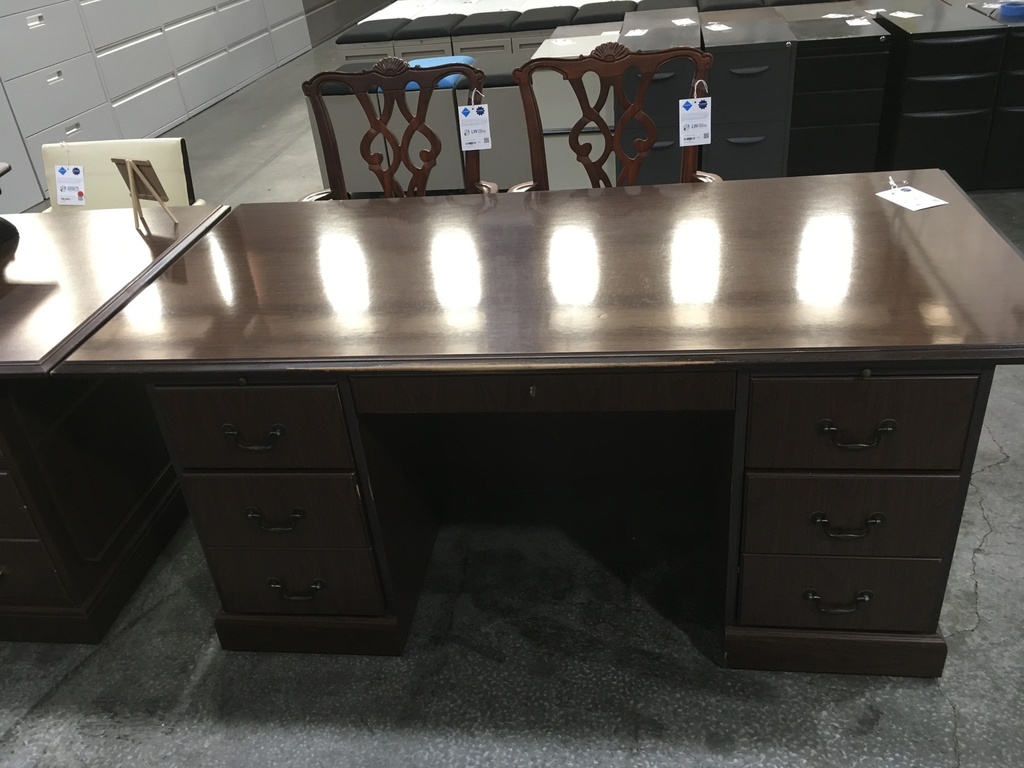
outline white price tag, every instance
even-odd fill
[[[731,29],[731,27],[725,24],[718,22],[714,22],[706,25],[706,29],[710,31],[727,31]]]
[[[489,121],[488,105],[481,104],[460,107],[458,112],[462,145],[462,150],[483,150],[492,148]]]
[[[701,145],[711,144],[711,97],[701,97],[692,99],[684,99],[679,101],[679,124],[680,146]]]
[[[58,165],[55,168],[55,176],[56,188],[53,192],[55,196],[57,205],[74,205],[85,206],[84,171],[82,166]]]
[[[865,26],[870,25],[871,21],[869,19],[861,17],[861,18],[846,19],[846,23],[851,26]]]
[[[673,19],[671,22],[677,26],[687,26],[692,25],[697,23],[696,20],[689,18],[683,18],[681,19]]]
[[[923,192],[913,187],[905,185],[893,188],[875,194],[880,197],[910,210],[915,211],[946,204],[948,202]]]
[[[892,17],[903,18],[910,18],[921,17],[922,14],[915,13],[907,11],[898,11],[888,14]]]

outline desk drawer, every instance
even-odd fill
[[[941,560],[743,555],[742,562],[740,608],[740,624],[759,626],[886,631],[897,632],[935,632],[943,594],[944,574]],[[820,599],[809,599],[812,592]]]
[[[743,551],[749,553],[940,558],[950,547],[955,534],[960,478],[955,475],[779,474],[750,472],[747,477],[743,534]]]
[[[876,469],[927,469],[960,471],[979,380],[975,376],[853,379],[827,378],[768,378],[752,380],[748,432],[747,463],[748,467]]]
[[[731,410],[734,406],[735,377],[729,372],[693,372],[689,373],[616,374],[549,374],[353,377],[352,386],[357,410],[361,413],[432,413],[590,411]]]
[[[13,478],[9,473],[0,471],[0,539],[37,539],[38,535],[26,505],[17,489]]]
[[[71,603],[51,560],[42,543],[37,541],[0,541],[0,607],[30,606],[34,607],[67,606]]]
[[[210,565],[220,590],[225,610],[236,613],[359,615],[384,615],[384,605],[377,572],[370,549],[314,550],[234,549],[211,549],[207,551]]]
[[[714,99],[714,122],[723,124],[746,121],[784,120],[789,110],[789,96],[792,90],[794,47],[769,50],[720,53],[711,51],[715,56],[715,61],[709,75],[709,91]]]
[[[311,385],[307,386],[202,387],[154,387],[154,398],[165,425],[167,435],[182,467],[239,468],[352,468],[353,462],[339,396],[335,385]]]
[[[247,474],[208,474],[184,473],[182,483],[194,521],[204,545],[211,547],[369,548],[366,525],[354,477],[351,473],[321,474],[295,474],[273,473]]]

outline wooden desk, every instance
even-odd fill
[[[56,364],[126,303],[133,294],[226,213],[226,208],[177,208],[178,229],[158,211],[149,216],[152,232],[145,237],[134,230],[131,210],[92,211],[74,215],[24,214],[7,217],[19,229],[19,239],[2,245],[0,291],[0,640],[98,642],[185,512],[164,445],[140,384],[131,381],[53,380],[48,376]],[[146,325],[145,311],[131,320]]]
[[[145,329],[132,324],[129,304],[62,364],[57,373],[143,375],[150,387],[225,609],[215,623],[226,648],[400,653],[441,514],[473,515],[478,497],[512,521],[538,507],[611,559],[647,529],[665,557],[701,566],[661,591],[676,595],[704,590],[724,631],[717,658],[728,666],[937,676],[947,652],[936,626],[994,366],[1024,360],[1024,262],[943,172],[915,171],[895,174],[950,204],[914,214],[880,199],[888,173],[510,195],[240,206],[132,303],[160,308]]]

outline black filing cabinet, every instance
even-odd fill
[[[876,19],[892,36],[892,61],[886,91],[886,103],[879,145],[879,167],[883,169],[939,167],[947,171],[965,190],[982,187],[984,168],[1007,32],[1004,26],[963,6],[948,6],[939,0],[901,0],[898,11],[878,13]],[[854,0],[860,8],[870,9],[872,0]]]
[[[775,10],[787,21],[796,41],[796,50],[788,158],[788,176],[821,174],[867,172],[875,169],[879,132],[889,60],[889,36],[875,21],[864,17],[851,2],[832,2],[779,7]]]
[[[676,183],[680,182],[681,150],[679,143],[679,101],[690,96],[694,67],[687,59],[664,64],[658,71],[645,96],[644,111],[654,122],[656,129],[656,140],[651,154],[640,168],[637,184],[653,184]],[[627,13],[624,18],[618,42],[635,51],[655,51],[681,46],[701,48],[700,30],[696,8],[675,9]],[[634,123],[624,128],[623,142],[625,147],[632,147],[632,141],[647,138],[647,131],[638,124]],[[616,104],[616,121],[622,117],[622,107]],[[626,91],[630,99],[635,97],[635,91]]]
[[[712,101],[712,143],[704,149],[702,168],[728,179],[778,177],[786,175],[795,53],[794,38],[785,20],[771,7],[700,14],[704,48],[715,57],[709,82]]]
[[[1015,188],[1024,187],[1024,21],[1007,21],[996,14],[995,18],[1008,27],[1003,60],[999,78],[995,109],[983,173],[982,186],[986,188]],[[987,16],[993,14],[993,9],[980,4],[970,4],[969,8]]]

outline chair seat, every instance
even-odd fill
[[[446,15],[425,16],[414,20],[397,31],[394,36],[394,40],[423,39],[445,37],[450,37],[454,28],[467,17],[463,14],[444,14]]]
[[[461,36],[487,34],[505,34],[510,32],[512,25],[520,16],[519,11],[497,11],[471,14],[458,24],[452,32],[452,37]]]
[[[510,28],[512,32],[554,29],[558,27],[571,24],[578,10],[575,6],[554,6],[550,7],[531,9],[523,12]]]
[[[574,25],[611,22],[620,21],[624,18],[625,14],[636,10],[637,4],[631,0],[614,0],[607,2],[591,3],[580,8],[573,20]]]
[[[368,43],[394,40],[394,34],[411,22],[406,18],[393,18],[368,21],[353,26],[345,30],[336,40],[336,44]]]
[[[710,12],[763,7],[764,3],[763,0],[698,0],[698,7],[701,12]]]

